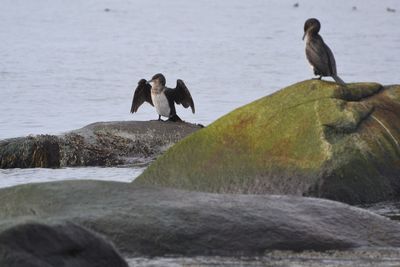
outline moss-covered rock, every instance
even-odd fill
[[[186,138],[171,148],[134,181],[135,184],[149,184],[211,192],[250,193],[262,194],[267,193],[290,194],[322,197],[352,203],[372,202],[396,197],[400,189],[400,86],[390,86],[384,87],[375,83],[355,83],[343,88],[334,83],[316,80],[311,80],[295,84],[240,108],[224,116],[206,128],[201,130]]]

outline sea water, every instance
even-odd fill
[[[168,86],[174,87],[178,78],[183,79],[192,94],[196,108],[196,115],[178,105],[177,112],[184,120],[207,125],[227,112],[294,83],[314,77],[306,60],[302,38],[304,21],[310,17],[317,17],[322,23],[321,34],[335,54],[339,76],[347,82],[372,81],[384,84],[400,84],[400,2],[395,0],[348,0],[326,1],[315,0],[299,1],[299,7],[293,7],[297,1],[279,0],[95,0],[1,0],[0,61],[0,139],[37,134],[57,134],[82,127],[92,122],[119,120],[149,120],[158,118],[153,107],[145,103],[134,115],[129,113],[133,92],[140,78],[148,79],[157,72],[165,73]],[[90,168],[81,168],[0,170],[0,187],[24,183],[69,179],[102,179],[132,181],[144,168]],[[388,6],[398,12],[387,12]]]

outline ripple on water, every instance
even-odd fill
[[[80,180],[84,179],[95,180],[130,182],[132,181],[144,171],[144,167],[80,167],[78,168],[70,168],[50,169],[40,168],[18,169],[8,169],[0,170],[0,188],[12,186],[20,184],[57,181],[64,180]]]
[[[393,220],[400,220],[400,200],[395,200],[391,201],[387,201],[370,204],[361,205],[358,207],[366,209],[370,211],[389,218]]]

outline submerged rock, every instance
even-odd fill
[[[238,256],[251,255],[261,255],[268,250],[319,250],[346,249],[360,247],[381,247],[400,246],[400,224],[370,212],[341,203],[327,200],[292,196],[252,195],[235,195],[192,192],[163,188],[136,186],[124,183],[95,181],[66,181],[62,182],[24,185],[0,190],[0,202],[5,204],[0,206],[0,232],[5,231],[12,224],[35,220],[50,223],[68,220],[80,224],[104,235],[113,242],[125,256],[198,255],[234,255]]]
[[[400,86],[384,86],[374,83],[360,83],[350,84],[345,88],[331,82],[311,80],[295,84],[231,112],[207,127],[186,138],[174,146],[150,166],[132,183],[146,185],[155,185],[192,190],[212,192],[265,194],[266,193],[321,197],[351,203],[363,203],[374,202],[394,198],[400,194]]]
[[[48,225],[39,223],[27,223],[17,225],[5,230],[0,233],[0,266],[15,267],[57,267],[61,266],[76,267],[128,267],[128,265],[111,244],[98,235],[89,230],[75,224],[69,223],[64,223],[52,225]]]
[[[74,166],[108,166],[122,164],[129,164],[139,159],[148,162],[153,159],[173,144],[189,134],[197,130],[202,127],[197,125],[186,123],[177,123],[153,121],[142,122],[136,121],[128,122],[102,122],[91,124],[81,129],[69,132],[60,136],[48,135],[42,135],[8,139],[0,142],[0,168],[32,168],[37,167],[48,168]]]

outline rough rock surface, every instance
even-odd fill
[[[396,267],[400,266],[400,250],[391,248],[367,248],[363,249],[359,249],[340,251],[328,251],[324,252],[308,251],[299,252],[287,251],[272,251],[263,256],[247,257],[231,257],[209,256],[185,257],[174,257],[136,258],[127,259],[128,263],[133,267],[141,266],[152,267],[190,267],[255,267],[346,267]]]
[[[95,181],[67,181],[63,182],[23,185],[0,190],[0,233],[13,225],[36,220],[48,223],[58,222],[67,220],[87,227],[102,234],[112,241],[125,256],[156,256],[176,254],[185,255],[259,255],[271,249],[302,251],[307,249],[318,250],[346,249],[367,246],[381,247],[400,246],[400,224],[370,212],[341,203],[322,199],[287,196],[255,195],[237,195],[202,193],[163,188],[136,186],[123,183]]]
[[[0,141],[0,168],[30,168],[37,167],[48,168],[72,166],[107,166],[123,164],[140,163],[147,163],[164,151],[170,146],[201,127],[197,125],[186,123],[179,123],[152,121],[129,121],[125,122],[101,122],[91,124],[81,129],[69,132],[60,136],[48,135],[42,135],[8,139]]]
[[[271,194],[288,194],[321,197],[354,204],[375,202],[399,197],[400,188],[400,86],[384,86],[374,83],[354,83],[343,87],[331,82],[311,80],[295,84],[231,112],[207,127],[176,144],[152,164],[132,183],[146,185],[154,185],[209,192]]]
[[[53,225],[48,225],[37,223],[27,223],[14,226],[0,233],[0,266],[9,267],[58,267],[62,266],[75,267],[128,267],[128,265],[111,244],[98,235],[89,230],[75,224],[69,223],[65,223]]]

